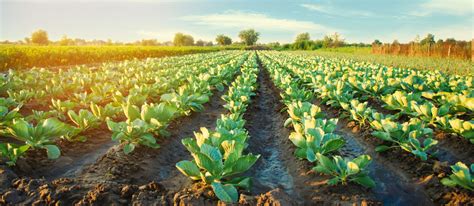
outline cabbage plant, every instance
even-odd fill
[[[375,186],[375,182],[372,180],[368,174],[367,167],[371,162],[371,157],[367,155],[362,155],[358,157],[351,160],[344,159],[339,156],[333,156],[333,160],[319,153],[316,154],[318,163],[313,169],[314,171],[322,173],[329,175],[333,177],[327,181],[327,185],[336,185],[339,183],[345,185],[349,182],[354,182],[368,188],[371,188]]]
[[[473,191],[474,191],[474,164],[471,164],[469,169],[464,163],[458,161],[455,165],[451,166],[452,172],[452,173],[449,177],[441,179],[441,183],[444,185],[451,187],[459,186],[468,190]]]

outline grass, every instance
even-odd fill
[[[315,55],[332,58],[337,58],[352,59],[356,61],[363,61],[395,67],[429,70],[438,70],[448,74],[469,75],[474,75],[474,62],[467,60],[445,58],[429,57],[413,57],[392,55],[370,54],[370,47],[343,47],[341,48],[334,48],[322,49],[314,51],[295,51],[295,53]]]

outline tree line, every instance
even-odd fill
[[[413,41],[406,43],[401,43],[395,40],[391,43],[383,43],[377,39],[372,44],[358,43],[347,43],[338,32],[331,35],[327,35],[320,39],[311,39],[309,32],[305,32],[297,35],[293,43],[281,44],[278,42],[273,42],[265,44],[259,44],[258,47],[248,47],[255,49],[294,50],[315,50],[323,48],[334,48],[347,46],[364,47],[371,47],[374,54],[385,54],[415,56],[425,56],[444,57],[466,59],[474,59],[472,48],[472,41],[461,41],[451,38],[435,41],[435,36],[431,34],[426,35],[422,40],[418,35]],[[50,41],[48,34],[45,30],[37,30],[23,41],[15,42],[17,44],[52,45],[62,45],[66,46],[81,45],[131,45],[154,46],[215,46],[213,41],[195,40],[190,34],[176,33],[172,41],[159,42],[155,39],[143,39],[138,41],[126,43],[120,42],[114,42],[110,39],[106,41],[100,40],[95,40],[89,41],[77,38],[74,39],[64,36],[58,41]],[[233,41],[230,37],[223,34],[216,35],[215,42],[218,45],[234,45],[251,46],[255,45],[260,37],[260,33],[252,29],[239,31],[238,36],[241,41]],[[0,43],[8,44],[13,42],[4,41]]]
[[[7,44],[22,44],[45,45],[60,45],[64,46],[87,45],[131,45],[154,46],[214,46],[214,41],[208,41],[200,40],[195,41],[191,35],[187,34],[180,33],[176,33],[172,41],[159,42],[157,39],[143,39],[138,41],[126,43],[120,42],[114,42],[109,39],[107,41],[101,40],[86,40],[78,38],[73,39],[65,35],[58,41],[54,41],[50,40],[47,31],[40,29],[32,33],[30,37],[26,37],[25,39],[16,42],[4,41],[0,43]],[[239,32],[238,36],[242,42],[234,42],[230,37],[223,34],[219,34],[215,39],[217,45],[245,45],[250,46],[256,44],[259,38],[260,34],[253,29],[247,29]]]

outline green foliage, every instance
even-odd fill
[[[205,128],[201,128],[201,133],[195,133],[195,139],[191,138],[182,139],[182,143],[193,156],[193,161],[182,161],[177,163],[176,166],[182,173],[194,180],[201,180],[206,183],[212,185],[214,191],[218,198],[226,202],[236,202],[238,197],[236,187],[248,190],[250,189],[250,178],[245,178],[235,177],[235,175],[240,174],[246,171],[258,160],[259,156],[250,154],[243,155],[243,151],[245,147],[245,140],[248,138],[234,138],[224,135],[219,132],[210,132]]]
[[[297,148],[295,155],[300,158],[313,162],[317,160],[316,154],[320,153],[323,154],[327,154],[335,151],[341,148],[345,143],[344,139],[338,135],[333,133],[336,127],[337,119],[316,119],[309,116],[304,116],[301,124],[293,124],[294,130],[295,131],[290,134],[289,138]]]
[[[28,145],[24,145],[20,146],[12,143],[0,143],[0,152],[1,156],[6,158],[9,160],[5,163],[10,166],[14,166],[16,163],[16,161],[31,147]]]
[[[74,110],[69,110],[67,114],[68,114],[69,119],[74,123],[76,128],[72,131],[65,137],[70,141],[86,141],[87,137],[80,135],[83,132],[91,128],[94,128],[98,126],[100,120],[95,116],[88,110],[81,109],[77,114]]]
[[[334,156],[333,160],[323,155],[318,153],[317,155],[318,165],[312,169],[318,172],[330,175],[333,177],[327,181],[327,185],[335,185],[341,182],[344,186],[348,182],[354,182],[361,185],[365,187],[371,188],[375,186],[375,182],[368,176],[368,171],[366,171],[367,166],[371,163],[371,157],[367,155],[362,155],[354,159],[350,160],[346,160],[339,156]]]
[[[174,46],[190,46],[194,45],[194,39],[191,35],[187,35],[182,33],[176,33],[173,42]]]
[[[412,119],[412,121],[401,124],[397,123],[387,118],[386,119],[376,120],[372,121],[371,123],[376,131],[372,132],[374,136],[385,141],[395,143],[399,147],[406,151],[410,152],[418,157],[423,160],[427,160],[428,156],[428,150],[438,143],[438,141],[431,138],[433,132],[430,128],[426,128],[424,124],[418,119]],[[376,152],[382,152],[387,150],[391,148],[391,146],[381,145],[376,148]],[[423,145],[420,141],[424,138]]]
[[[244,30],[240,31],[238,35],[241,40],[248,46],[250,45],[254,45],[257,42],[260,35],[260,33],[255,31],[254,29],[247,29],[249,30]]]
[[[31,42],[35,44],[42,45],[47,45],[49,42],[48,35],[46,31],[41,29],[32,33],[31,38]]]
[[[112,138],[113,141],[119,140],[120,142],[125,144],[124,151],[127,154],[131,153],[137,145],[144,145],[153,148],[158,148],[159,146],[156,142],[154,135],[168,136],[169,134],[166,130],[170,120],[175,116],[177,111],[176,107],[163,103],[157,105],[151,104],[146,104],[142,105],[141,109],[129,103],[122,105],[123,111],[127,119],[126,121],[117,123],[107,119],[107,124],[109,128],[113,133]]]
[[[58,147],[54,145],[54,141],[58,138],[68,135],[72,128],[68,125],[54,118],[50,118],[40,122],[36,125],[31,124],[22,119],[15,119],[12,125],[7,130],[9,135],[20,141],[23,141],[27,145],[35,149],[46,149],[47,151],[48,158],[53,159],[57,159],[60,155],[60,151]]]
[[[469,169],[463,162],[459,162],[452,166],[451,166],[453,175],[452,173],[448,178],[443,178],[441,181],[442,184],[451,187],[459,186],[468,190],[473,191],[474,191],[474,164],[471,164]]]
[[[232,44],[232,39],[229,37],[222,34],[218,35],[217,35],[216,39],[215,39],[218,44],[222,46],[223,45],[228,45]]]

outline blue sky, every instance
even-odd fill
[[[367,0],[274,1],[262,0],[247,1],[239,0],[222,1],[212,0],[195,1],[189,0],[166,1],[154,0],[121,0],[117,1],[107,0],[0,0],[0,40],[18,40],[28,36],[33,31],[40,28],[47,30],[51,39],[56,40],[65,35],[75,38],[127,41],[155,38],[161,41],[171,40],[177,31],[193,35],[196,39],[213,40],[217,34],[225,34],[236,40],[239,30],[253,28],[262,33],[259,42],[265,43],[277,41],[282,42],[291,42],[298,33],[309,32],[312,38],[322,38],[325,34],[340,33],[347,42],[364,42],[369,43],[376,39],[386,42],[391,42],[396,39],[402,42],[413,40],[417,34],[424,36],[428,33],[433,33],[436,38],[452,38],[468,40],[473,38],[474,23],[474,6],[471,0],[401,0],[397,1]]]

